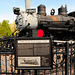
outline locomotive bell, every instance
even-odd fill
[[[53,15],[54,15],[55,11],[55,9],[52,9],[50,14]]]
[[[13,11],[15,13],[13,14],[20,15],[20,8],[13,7]]]

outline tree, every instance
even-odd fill
[[[9,25],[13,33],[16,29],[16,26],[15,22],[10,24]]]
[[[11,29],[13,33],[14,32],[14,36],[16,36],[16,34],[19,34],[19,31],[17,30],[15,22],[14,23],[9,24]],[[16,30],[16,32],[14,32]],[[17,36],[19,36],[17,35]]]
[[[9,23],[9,20],[4,20],[8,23]]]
[[[0,25],[1,27],[1,22]]]
[[[8,36],[12,34],[12,32],[8,23],[7,20],[3,20],[3,21],[0,28],[0,36],[7,36],[8,34]]]

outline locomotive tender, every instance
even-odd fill
[[[53,39],[59,40],[57,39],[62,40],[71,40],[75,38],[74,35],[75,37],[75,17],[72,16],[74,15],[67,14],[67,5],[64,6],[66,7],[61,6],[58,10],[58,15],[54,15],[55,11],[56,10],[52,9],[50,14],[52,15],[47,15],[46,11],[46,7],[43,5],[42,4],[37,7],[38,10],[36,14],[36,9],[31,9],[30,6],[30,1],[32,0],[25,0],[26,5],[25,8],[26,6],[26,11],[22,11],[21,13],[19,8],[15,8],[14,6],[13,10],[15,15],[16,13],[17,17],[15,21],[15,22],[17,26],[17,30],[21,31],[19,32],[19,36],[34,37],[38,37],[37,33],[40,29],[42,30],[44,34],[43,33],[42,37],[48,37],[52,36],[55,38]]]

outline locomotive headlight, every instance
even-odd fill
[[[20,8],[13,7],[13,11],[15,13],[13,14],[20,15]]]

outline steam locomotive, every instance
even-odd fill
[[[42,4],[37,7],[38,10],[36,14],[36,9],[26,9],[26,11],[22,11],[21,13],[19,8],[15,8],[14,6],[13,10],[15,15],[16,13],[17,17],[15,21],[15,22],[17,26],[17,30],[19,30],[19,36],[34,37],[48,37],[53,36],[55,40],[73,40],[75,37],[75,19],[74,14],[73,12],[68,14],[67,13],[67,5],[64,6],[66,7],[61,6],[58,10],[58,15],[54,15],[55,11],[56,10],[52,9],[50,14],[52,15],[47,15],[46,13],[46,9],[45,5],[42,5]],[[39,36],[40,35],[42,36]]]

